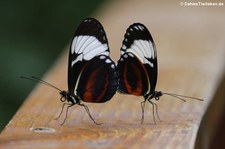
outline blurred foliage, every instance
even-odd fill
[[[68,44],[79,23],[93,12],[104,0],[69,0],[61,1],[47,0],[49,1],[41,0],[0,0],[0,16],[1,20],[0,27],[0,66],[1,70],[0,77],[0,85],[1,89],[0,98],[0,131],[1,131],[18,109],[35,84],[31,83],[25,83],[23,79],[18,78],[22,75],[34,75],[40,77],[46,72],[65,46]]]

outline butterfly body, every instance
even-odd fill
[[[70,103],[74,105],[75,104],[79,104],[81,100],[80,99],[79,97],[74,95],[75,94],[72,94],[68,91],[62,91],[58,93],[61,95],[60,101],[61,100],[63,102],[67,101],[65,102]]]

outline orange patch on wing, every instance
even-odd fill
[[[87,79],[87,83],[85,89],[84,96],[83,94],[84,99],[82,99],[86,102],[92,102],[94,97],[93,96],[93,88],[95,79],[97,75],[97,70],[93,71],[89,77]]]
[[[137,76],[136,76],[138,81],[137,82],[137,86],[135,90],[134,90],[132,94],[136,95],[137,96],[138,96],[142,95],[142,88],[143,90],[142,80],[141,73],[138,68],[134,65],[133,64],[134,67],[133,68],[135,71]]]
[[[149,76],[149,75],[143,63],[136,57],[135,57],[138,62],[142,68],[142,71],[143,69],[145,74],[147,81]],[[137,88],[139,88],[141,85],[141,92],[143,92],[143,85],[142,84],[138,84]],[[142,78],[141,74],[140,73],[140,78]],[[142,81],[139,82],[142,83]],[[150,83],[149,81],[148,83]],[[140,86],[139,87],[139,85],[140,85]]]
[[[101,93],[97,98],[97,101],[101,101],[103,97],[107,91],[107,88],[109,84],[109,80],[108,79],[109,77],[107,73],[106,75],[106,79],[105,77],[106,81],[104,87]]]
[[[124,83],[127,90],[130,95],[132,93],[132,89],[130,85],[129,84],[128,80],[127,79],[127,63],[125,63],[124,66],[124,74],[123,79],[124,77]]]
[[[138,77],[135,79],[138,79],[137,83],[138,83],[136,88],[134,88],[132,87],[127,79],[127,62],[124,67],[124,83],[127,90],[129,94],[132,94],[137,96],[141,96],[142,94],[142,84],[140,71],[138,69],[135,65],[132,65],[136,75],[135,77]]]

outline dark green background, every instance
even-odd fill
[[[102,4],[104,0],[67,0],[63,1],[45,0],[0,0],[0,69],[1,67],[0,77],[0,132],[15,113],[36,83],[28,83],[20,78],[21,75],[34,75],[40,77],[44,74],[62,51],[63,48],[69,43],[72,36],[80,22],[87,17],[88,17]]]

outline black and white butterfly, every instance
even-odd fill
[[[65,106],[67,106],[66,111],[66,116],[62,124],[66,121],[67,113],[69,108],[75,105],[83,106],[88,114],[95,124],[98,124],[93,118],[90,113],[88,107],[81,102],[101,103],[105,102],[111,99],[116,92],[118,85],[118,77],[115,64],[109,56],[109,47],[107,38],[104,30],[100,22],[95,19],[91,18],[87,18],[80,24],[76,31],[72,40],[69,53],[68,68],[68,91],[63,91],[56,87],[46,82],[35,77],[22,77],[27,79],[36,80],[42,83],[52,87],[58,90],[61,96],[60,100],[64,103],[61,112],[57,118],[58,119],[61,115]]]
[[[144,120],[144,112],[145,102],[148,101],[152,105],[153,109],[153,119],[156,124],[155,117],[155,112],[160,121],[157,108],[157,104],[152,101],[152,99],[158,100],[163,94],[172,96],[180,99],[185,101],[182,97],[191,98],[199,100],[203,100],[193,97],[185,96],[171,93],[167,93],[160,91],[156,91],[155,89],[157,81],[157,54],[155,44],[151,35],[147,28],[143,24],[139,23],[135,23],[130,25],[125,34],[121,49],[120,48],[121,56],[117,65],[119,81],[118,91],[121,93],[130,94],[138,96],[143,96],[145,100],[141,102],[142,115],[141,124]]]

